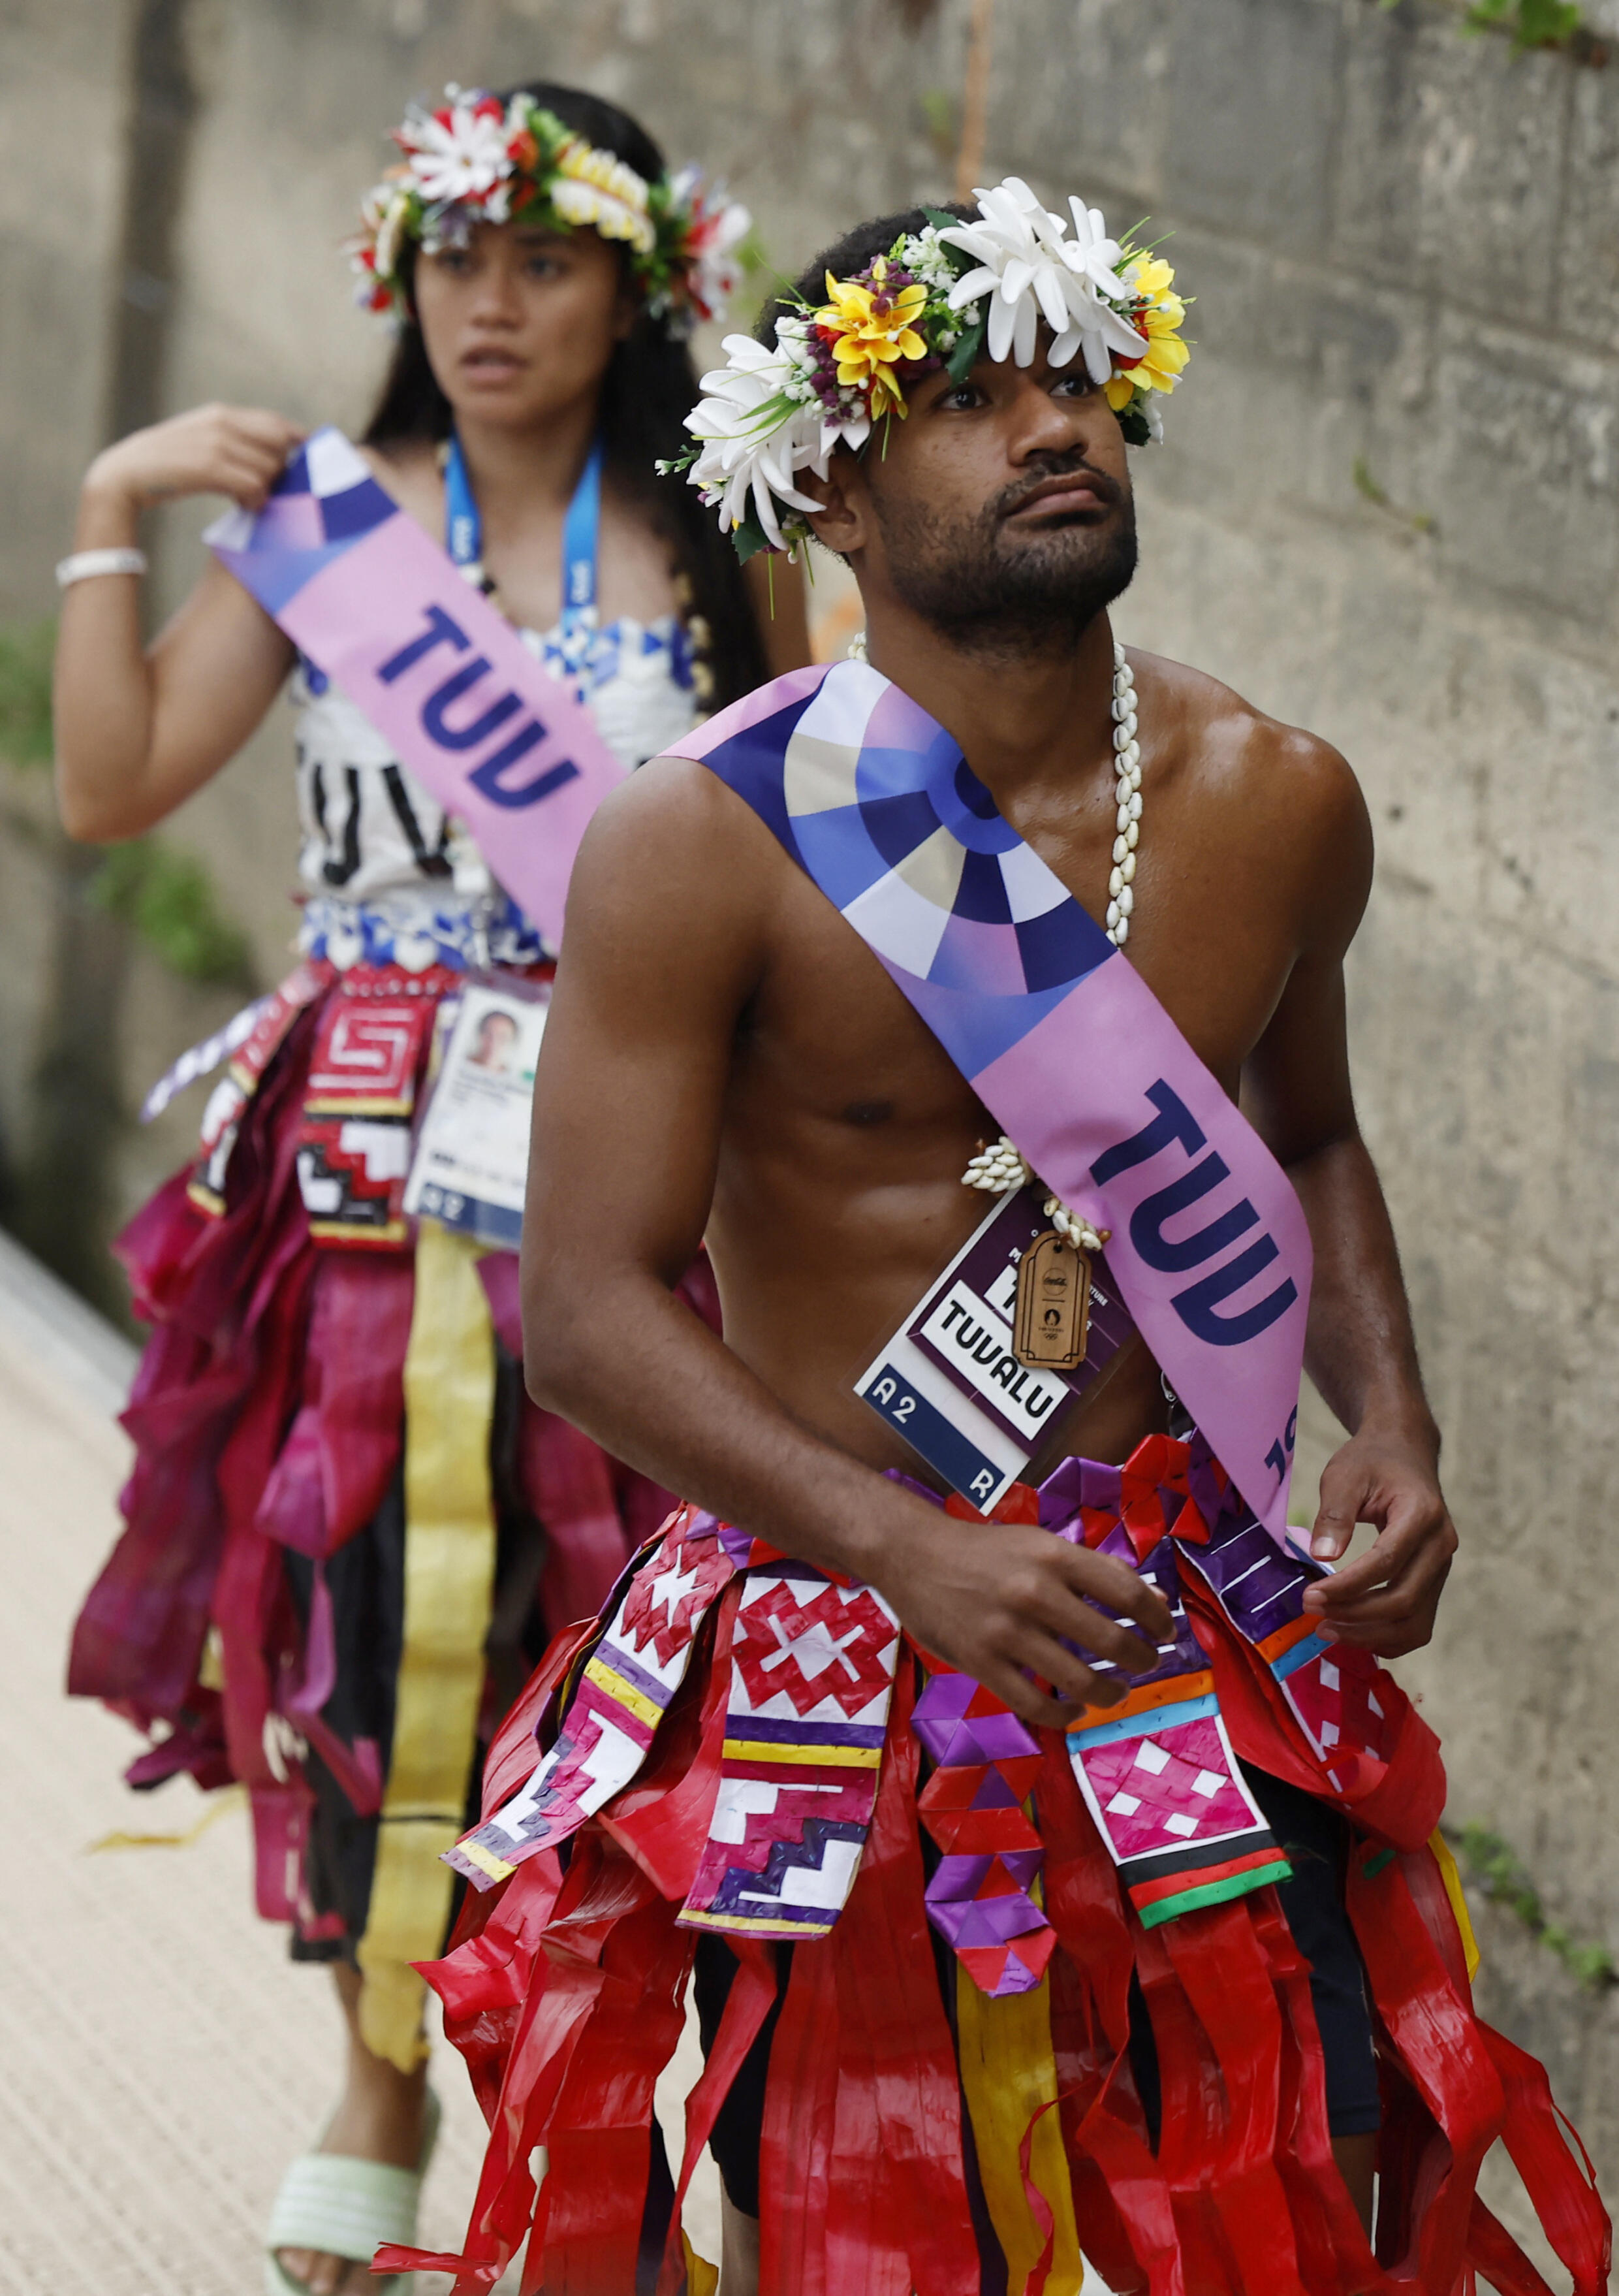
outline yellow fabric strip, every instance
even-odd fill
[[[312,1219],[308,1222],[310,1236],[318,1242],[356,1243],[356,1248],[391,1246],[406,1242],[409,1232],[408,1223],[400,1218],[374,1227],[357,1223]]]
[[[238,1784],[217,1790],[203,1813],[188,1830],[168,1833],[114,1831],[86,1845],[86,1854],[125,1849],[166,1848],[184,1849],[192,1846],[219,1819],[230,1812],[246,1807],[246,1789]]]
[[[307,1116],[407,1117],[413,1111],[413,1095],[387,1095],[358,1093],[314,1095],[307,1098],[303,1105]]]
[[[787,1743],[726,1740],[723,1744],[724,1758],[763,1763],[810,1766],[879,1767],[883,1750],[876,1747],[797,1746]]]
[[[225,1689],[222,1639],[217,1626],[209,1623],[198,1670],[198,1681],[200,1687],[221,1692]]]
[[[1049,1978],[1030,1992],[998,1997],[986,1996],[958,1964],[957,1997],[960,2066],[975,2140],[982,2186],[993,2228],[1008,2259],[1008,2288],[1021,2292],[1039,2258],[1044,2238],[1028,2205],[1018,2157],[1030,2121],[1043,2105],[1051,2104],[1034,2130],[1029,2174],[1054,2216],[1054,2247],[1043,2296],[1077,2296],[1085,2277],[1059,2112],[1055,2105],[1057,2078],[1051,2030]]]
[[[499,1858],[468,1838],[460,1843],[461,1854],[496,1882],[504,1881],[516,1870],[515,1866]]]
[[[1443,1834],[1436,1829],[1431,1837],[1429,1845],[1435,1857],[1457,1923],[1464,1952],[1469,1983],[1476,1979],[1482,1958],[1471,1922],[1455,1857]]]
[[[797,1939],[820,1939],[830,1934],[830,1923],[821,1924],[795,1920],[765,1916],[725,1915],[686,1909],[677,1916],[681,1926],[696,1926],[754,1934],[773,1934]]]
[[[662,1720],[665,1710],[629,1683],[598,1656],[593,1656],[585,1669],[585,1676],[648,1728],[655,1731]]]
[[[688,2296],[715,2296],[719,2283],[719,2267],[698,2255],[683,2226],[682,2242],[685,2267]]]
[[[449,1912],[454,1875],[439,1859],[462,1834],[483,1686],[495,1571],[495,1534],[489,1461],[495,1372],[494,1340],[487,1300],[477,1273],[478,1246],[423,1220],[417,1244],[413,1319],[404,1372],[405,1409],[404,1630],[389,1771],[381,1814],[367,1928],[356,1953],[364,1980],[359,2010],[361,2035],[372,2053],[409,2071],[425,2052],[420,2033],[424,1983],[409,1964],[438,1955]]]

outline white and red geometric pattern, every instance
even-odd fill
[[[1322,1645],[1312,1635],[1278,1661],[1273,1670],[1286,1698],[1337,1791],[1353,1791],[1363,1761],[1385,1767],[1391,1752],[1391,1726],[1378,1692],[1385,1677],[1372,1654],[1343,1644]]]
[[[749,1574],[733,1630],[731,1714],[734,1723],[753,1717],[841,1723],[879,1721],[886,1714],[897,1655],[898,1623],[881,1599],[864,1587],[842,1588],[816,1575],[800,1575],[790,1566],[759,1568]]]
[[[607,1639],[626,1650],[643,1665],[659,1671],[679,1661],[689,1650],[699,1622],[728,1578],[714,1551],[716,1542],[707,1538],[700,1541],[666,1541],[634,1578]]]
[[[306,1108],[311,1115],[408,1116],[413,1108],[417,1070],[427,1028],[432,1017],[430,1003],[423,998],[363,999],[344,995],[335,998],[323,1017],[306,1089]]]
[[[1084,1749],[1081,1762],[1083,1784],[1119,1862],[1175,1848],[1199,1845],[1251,1830],[1263,1823],[1240,1777],[1217,1713],[1175,1724],[1160,1734],[1147,1734]]]
[[[541,1848],[555,1848],[634,1780],[644,1760],[663,1717],[685,1677],[698,1630],[735,1569],[710,1529],[688,1537],[696,1511],[687,1507],[677,1513],[655,1552],[636,1570],[609,1627],[590,1655],[555,1742],[524,1787],[495,1815],[446,1853],[446,1860],[485,1890]]]
[[[899,1645],[898,1621],[881,1598],[864,1587],[841,1587],[800,1564],[759,1564],[749,1570],[732,1628],[731,1686],[719,1789],[702,1857],[680,1918],[685,1924],[759,1937],[815,1937],[829,1931],[852,1888],[871,1816]]]

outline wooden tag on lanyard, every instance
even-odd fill
[[[1024,1251],[1018,1266],[1014,1316],[1013,1353],[1021,1365],[1034,1369],[1072,1370],[1083,1363],[1087,1346],[1092,1271],[1089,1256],[1051,1229],[1035,1238]]]

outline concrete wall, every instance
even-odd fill
[[[82,468],[99,442],[106,390],[114,248],[117,244],[127,58],[122,8],[61,7],[45,0],[19,0],[0,16],[0,622],[33,623],[52,611],[51,563],[65,545],[64,529]],[[31,824],[41,820],[41,775],[19,777],[0,765],[0,915],[4,962],[0,964],[0,1171],[10,1172],[30,1126],[32,1073],[53,939],[53,881],[38,840],[7,814]]]
[[[1619,1609],[1599,1558],[1613,1475],[1611,1405],[1619,1370],[1619,1213],[1607,1177],[1619,1109],[1615,883],[1619,701],[1614,660],[1619,425],[1619,74],[1460,39],[1443,14],[1270,0],[1088,0],[1078,12],[1080,70],[1037,111],[998,99],[995,154],[1050,179],[1068,137],[1111,213],[1167,217],[1196,305],[1197,381],[1173,407],[1165,454],[1142,472],[1146,570],[1123,619],[1128,634],[1209,667],[1271,709],[1332,738],[1361,774],[1378,835],[1378,885],[1351,966],[1352,1025],[1363,1121],[1394,1204],[1464,1546],[1433,1648],[1401,1669],[1446,1742],[1453,1816],[1494,1823],[1535,1869],[1554,1914],[1586,1938],[1619,1933],[1619,1830],[1606,1661]],[[1496,2015],[1556,2057],[1565,2091],[1607,2162],[1619,2161],[1619,2059],[1613,2016],[1495,1922],[1487,1997]],[[1320,1464],[1329,1430],[1317,1407],[1304,1464]],[[1356,488],[1356,463],[1389,498],[1381,508]]]
[[[1449,1742],[1455,1815],[1493,1821],[1537,1866],[1551,1909],[1580,1933],[1619,1939],[1619,1841],[1605,1661],[1619,1605],[1601,1562],[1619,1329],[1619,1221],[1607,1173],[1619,1103],[1619,690],[1614,652],[1619,517],[1619,71],[1460,37],[1451,6],[1367,0],[1001,0],[986,164],[1172,228],[1198,348],[1164,450],[1141,458],[1145,570],[1119,618],[1125,636],[1193,660],[1341,745],[1362,775],[1379,834],[1378,882],[1351,974],[1361,1103],[1402,1235],[1464,1546],[1435,1647],[1403,1670]],[[581,80],[640,110],[677,157],[698,152],[751,202],[785,271],[854,216],[949,189],[952,156],[933,94],[960,98],[967,5],[944,0],[913,36],[886,0],[194,0],[195,69],[202,94],[171,340],[170,403],[217,395],[259,399],[306,417],[357,417],[381,358],[333,251],[406,96],[541,70]],[[40,603],[90,436],[102,231],[72,232],[9,189],[4,273],[42,316],[38,339],[0,352],[0,478],[6,513],[0,597]],[[275,724],[175,825],[209,856],[272,972],[286,933],[290,827],[286,727]],[[114,11],[90,0],[10,11],[0,77],[9,121],[64,185],[70,168],[49,137],[78,104],[103,129],[116,118]],[[1497,2006],[1556,2050],[1608,2161],[1619,2168],[1619,2058],[1611,2020],[1525,1954],[1501,1952]],[[176,515],[164,538],[161,589],[176,597],[196,562],[195,519]],[[74,154],[72,198],[94,225],[107,170]],[[0,1109],[13,1086],[19,1040],[0,1004]],[[1330,1438],[1319,1410],[1306,1428],[1307,1469]]]

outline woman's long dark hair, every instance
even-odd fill
[[[715,708],[723,708],[765,680],[767,667],[756,622],[734,551],[691,488],[681,477],[659,477],[654,464],[678,454],[690,439],[682,424],[699,395],[690,350],[643,312],[613,354],[601,386],[601,430],[608,466],[621,490],[644,507],[690,584],[692,611],[707,623]],[[404,325],[363,442],[380,448],[408,442],[444,440],[451,434],[453,410],[431,373],[420,325],[412,318]],[[617,107],[580,90],[538,81],[501,92],[503,103],[521,94],[651,182],[665,171],[664,155],[636,121]]]

